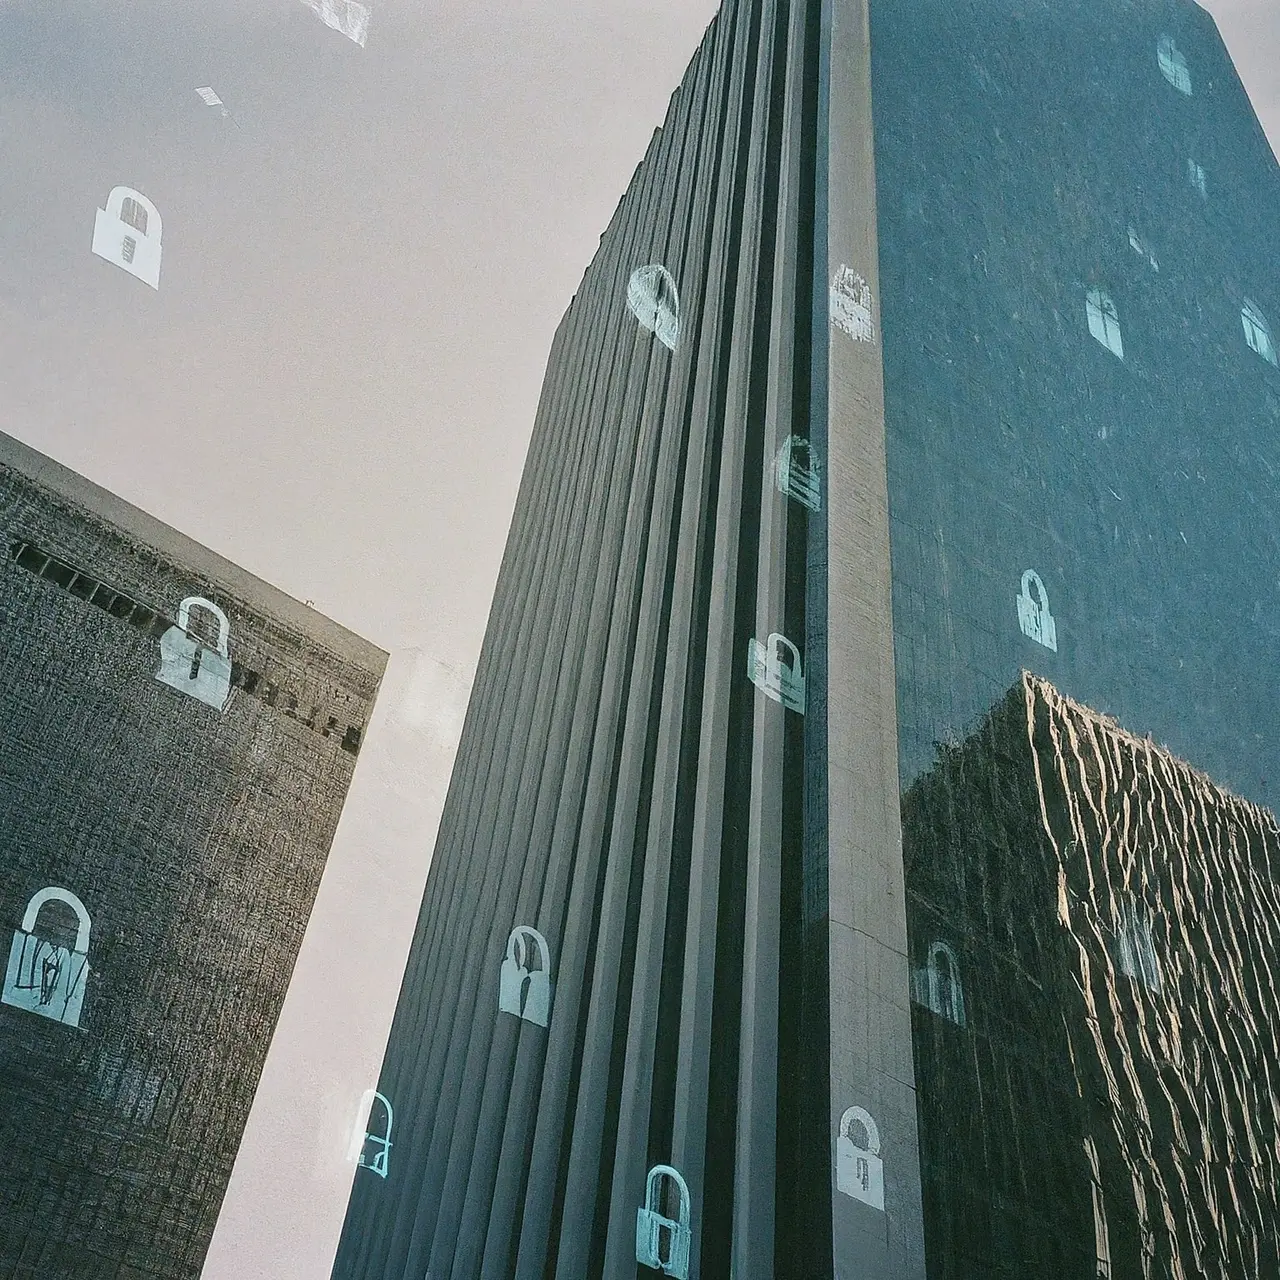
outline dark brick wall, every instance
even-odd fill
[[[294,624],[298,609],[272,609],[273,593],[230,565],[216,578],[177,551],[147,543],[9,466],[0,467],[0,946],[6,955],[29,898],[47,884],[73,890],[91,914],[90,966],[78,1028],[0,1003],[0,1276],[89,1280],[198,1276],[329,848],[382,670],[383,654],[354,639],[341,654]],[[212,598],[229,614],[235,686],[223,713],[158,681],[159,637],[191,594]],[[69,944],[75,935],[72,909],[51,903],[40,916],[41,934]]]

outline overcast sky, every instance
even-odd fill
[[[0,0],[0,376],[6,429],[384,646],[419,641],[462,668],[475,663],[554,330],[716,4],[702,0],[376,0],[364,48],[328,29],[301,0],[67,0]],[[117,183],[144,191],[164,214],[162,283],[158,293],[88,253],[95,211]],[[1216,0],[1210,4],[1274,145],[1280,134],[1280,7],[1275,0]],[[207,84],[225,101],[228,118],[194,94]]]

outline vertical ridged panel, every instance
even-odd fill
[[[779,630],[803,643],[805,511],[775,488],[772,460],[787,435],[807,435],[808,369],[796,369],[796,308],[810,309],[810,282],[794,278],[795,245],[805,236],[802,152],[813,143],[814,6],[786,0],[731,0],[709,30],[557,333],[436,853],[379,1085],[397,1108],[389,1179],[358,1172],[334,1275],[368,1280],[629,1277],[636,1275],[636,1218],[651,1165],[670,1162],[686,1175],[693,1198],[692,1274],[773,1274],[778,1099],[790,1086],[778,1074],[783,861],[800,856],[783,818],[802,788],[804,721],[755,689],[747,675],[747,642]],[[511,928],[533,924],[549,942],[555,986],[548,1029],[498,1011],[498,976]],[[629,275],[650,262],[668,267],[680,292],[680,339],[670,352],[627,309]]]

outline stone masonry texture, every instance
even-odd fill
[[[194,1280],[198,1276],[353,769],[385,660],[383,653],[67,471],[0,435],[0,948],[6,956],[32,895],[49,885],[71,891],[85,905],[91,926],[79,1026],[0,1002],[0,1275],[7,1280]],[[213,599],[230,619],[230,697],[222,711],[158,680],[161,635],[174,626],[179,603],[191,595]],[[75,949],[77,921],[71,906],[51,900],[39,915],[37,932],[48,944]],[[195,610],[189,630],[213,645],[210,616]]]

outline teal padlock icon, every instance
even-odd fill
[[[656,1165],[647,1175],[644,1207],[637,1210],[636,1259],[641,1265],[657,1270],[678,1280],[687,1280],[692,1239],[692,1210],[689,1189],[681,1174],[670,1165]],[[664,1180],[668,1190],[674,1190],[677,1198],[674,1218],[663,1206]]]
[[[805,684],[800,654],[796,645],[780,633],[771,633],[765,645],[753,637],[749,642],[748,657],[748,673],[751,680],[766,696],[787,708],[805,714]]]
[[[78,896],[68,890],[53,885],[38,890],[29,901],[19,929],[14,934],[0,1002],[78,1028],[89,971],[88,955],[91,924],[89,914]],[[40,934],[38,917],[46,904],[53,901],[63,902],[76,913],[77,931],[74,949],[59,944]]]
[[[808,440],[802,437],[792,435],[787,437],[777,455],[775,463],[775,482],[779,491],[815,512],[821,510],[820,483],[820,468],[812,446]]]
[[[548,1027],[553,987],[550,966],[549,949],[544,936],[536,928],[521,925],[515,928],[509,936],[507,951],[500,973],[499,1009],[543,1027]],[[537,950],[540,968],[531,970],[529,964],[533,947]]]
[[[670,272],[663,265],[651,264],[636,269],[630,277],[627,293],[628,307],[644,329],[651,331],[664,346],[674,351],[678,342],[680,323],[678,289]]]
[[[192,596],[182,600],[178,613],[177,624],[167,629],[160,639],[161,660],[156,679],[220,711],[224,709],[230,694],[232,668],[229,653],[229,619],[217,605],[205,598]],[[213,614],[218,622],[217,640],[212,648],[188,632],[192,608],[201,608]]]

